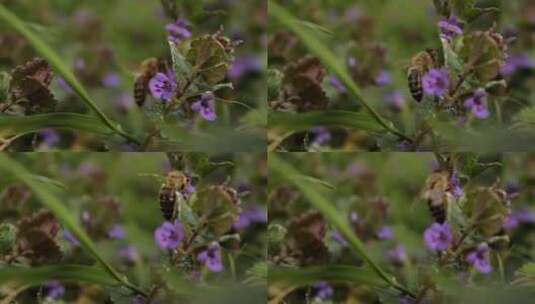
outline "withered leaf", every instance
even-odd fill
[[[271,38],[268,43],[269,56],[272,58],[288,58],[290,51],[295,48],[298,42],[297,37],[291,33],[286,31],[277,31]]]
[[[37,264],[48,263],[52,263],[60,261],[62,257],[62,253],[59,246],[56,241],[47,234],[41,230],[37,229],[32,229],[25,232],[23,237],[21,240],[23,243],[22,247],[24,251],[24,255],[29,256],[33,263]]]
[[[39,58],[35,58],[21,66],[17,66],[13,71],[10,86],[13,100],[14,99],[22,102],[27,115],[53,111],[57,103],[52,93],[48,87],[52,79],[53,75],[49,65],[44,59]]]
[[[213,233],[217,236],[222,235],[230,230],[238,214],[239,198],[235,189],[224,185],[220,185],[218,186],[212,186],[198,193],[198,198],[194,203],[192,207],[193,211],[200,217],[206,219]]]
[[[58,221],[52,212],[44,209],[34,213],[30,216],[22,218],[18,223],[18,227],[20,227],[20,234],[25,235],[28,231],[33,230],[39,230],[43,232],[52,238],[56,236],[60,226]]]
[[[186,56],[189,63],[198,70],[200,75],[208,84],[213,85],[221,81],[225,78],[229,63],[232,59],[230,54],[222,43],[220,38],[215,37],[211,35],[206,35],[196,39],[191,42],[191,47]]]
[[[326,74],[326,70],[318,59],[310,56],[306,56],[294,64],[288,65],[284,71],[283,86],[283,99],[295,105],[299,111],[324,110],[328,104],[328,99],[322,87],[323,80]]]
[[[499,189],[494,188],[482,188],[469,196],[463,211],[472,221],[475,228],[485,237],[490,237],[501,231],[508,212],[508,204],[505,192]]]
[[[300,262],[304,265],[308,265],[327,261],[329,256],[328,249],[323,240],[326,233],[326,224],[322,215],[317,211],[311,211],[297,218],[290,223],[287,236],[289,244],[293,252],[293,256],[297,257]]]
[[[31,192],[24,185],[16,184],[11,184],[6,187],[2,192],[0,199],[0,206],[3,208],[17,208],[25,204],[29,200],[31,196]]]

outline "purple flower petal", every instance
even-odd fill
[[[199,113],[204,119],[208,121],[212,121],[216,120],[217,116],[215,110],[214,96],[212,92],[207,92],[202,94],[200,99],[192,103],[191,108],[194,111]]]
[[[441,69],[432,69],[426,74],[424,76],[422,80],[423,88],[425,92],[430,95],[441,96],[445,95],[449,89],[449,74],[447,69],[443,68]]]
[[[168,221],[164,222],[161,226],[156,229],[154,235],[156,241],[160,248],[165,249],[171,249],[175,248],[180,244],[183,239],[184,235],[182,224],[177,220],[173,223]]]
[[[212,242],[207,248],[207,249],[199,253],[197,257],[197,260],[205,265],[210,271],[215,272],[221,272],[224,268],[222,263],[220,245],[216,242]]]
[[[426,244],[429,249],[437,251],[441,251],[447,249],[450,245],[452,241],[452,235],[451,230],[449,224],[446,222],[442,224],[438,223],[433,223],[430,227],[425,230],[424,235],[424,240]]]

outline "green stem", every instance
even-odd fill
[[[274,154],[270,154],[269,165],[279,176],[284,177],[289,183],[293,183],[308,199],[310,203],[322,213],[337,230],[341,233],[348,243],[355,251],[372,269],[377,275],[389,285],[395,289],[414,298],[415,294],[399,283],[392,275],[388,274],[367,254],[363,244],[353,232],[350,226],[343,219],[336,208],[324,197],[312,187],[308,185],[305,179],[300,178],[301,174],[290,165],[286,163]]]

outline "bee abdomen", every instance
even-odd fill
[[[176,192],[171,189],[167,187],[163,187],[159,195],[160,203],[160,207],[163,217],[167,220],[172,220],[175,214],[176,206],[177,199]]]
[[[144,105],[145,100],[148,93],[148,83],[150,79],[145,75],[141,75],[136,78],[134,85],[134,99],[137,105],[141,107]]]
[[[409,72],[408,79],[409,87],[411,94],[416,101],[420,102],[423,98],[423,91],[421,79],[421,74],[418,70],[414,69],[410,71]]]
[[[428,206],[432,216],[435,220],[436,222],[440,223],[444,223],[446,219],[446,210],[444,204],[436,205],[435,206],[431,200],[428,201]]]

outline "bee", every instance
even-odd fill
[[[408,70],[408,83],[410,91],[414,99],[419,102],[423,99],[423,93],[422,80],[423,76],[431,69],[438,67],[437,51],[433,49],[426,49],[428,50],[419,53],[412,57],[411,61],[411,65]]]
[[[149,81],[159,72],[165,73],[167,70],[167,66],[164,60],[160,58],[150,58],[141,63],[141,72],[136,76],[134,86],[134,97],[135,101],[138,106],[142,107],[145,101],[146,96],[149,92]]]
[[[422,196],[424,200],[426,200],[432,216],[436,222],[441,223],[445,222],[447,217],[448,204],[453,198],[451,191],[451,183],[450,185],[451,174],[447,171],[440,171],[432,174],[427,178]]]
[[[171,220],[175,218],[180,212],[181,207],[185,199],[182,193],[189,181],[189,178],[182,172],[177,170],[173,170],[168,173],[165,183],[161,187],[159,193],[160,208],[163,216],[166,220]]]

